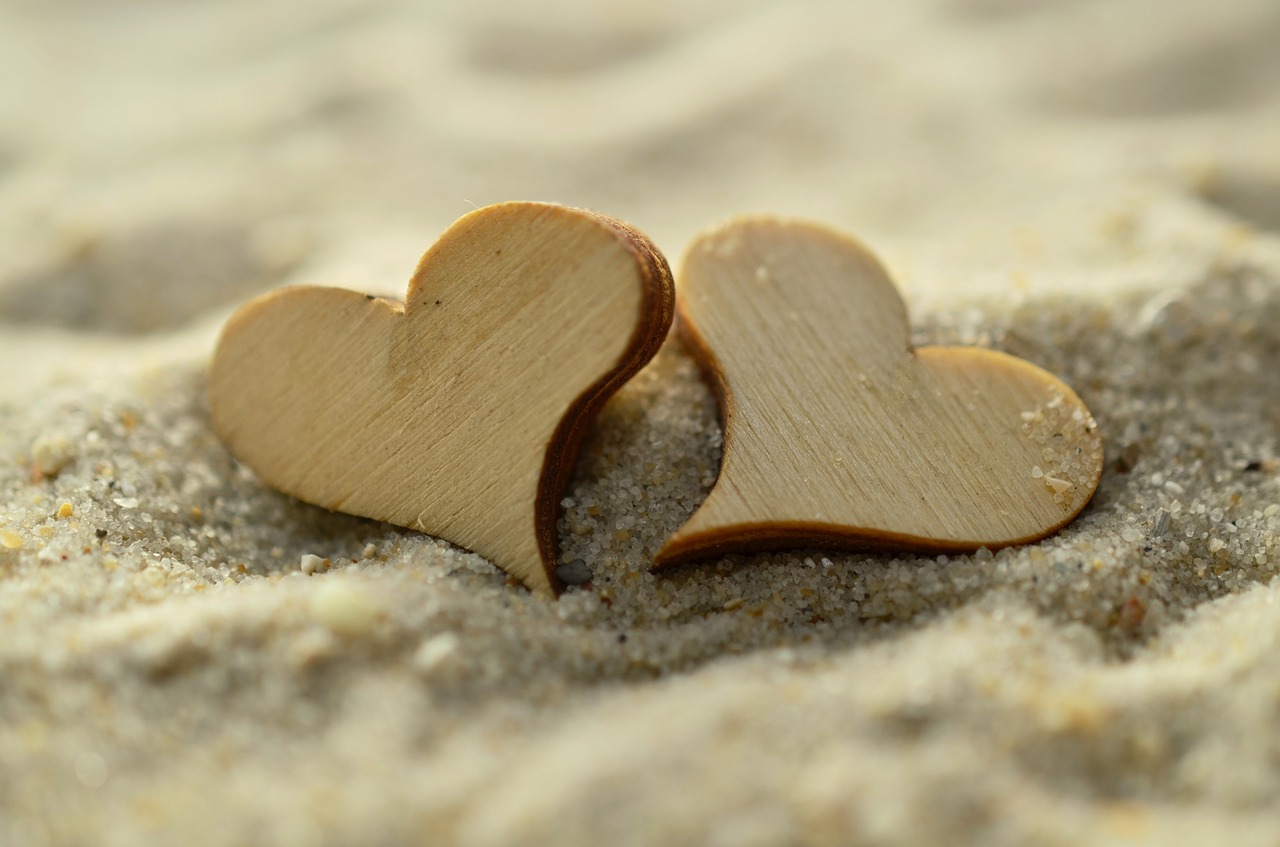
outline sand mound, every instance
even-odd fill
[[[537,4],[200,4],[17,2],[0,14],[0,70],[21,81],[0,103],[0,737],[0,844],[292,844],[1273,843],[1280,837],[1280,581],[1280,51],[1280,22],[1271,3],[956,1],[911,4]],[[273,493],[231,459],[210,430],[202,383],[217,327],[240,298],[274,284],[315,281],[395,294],[431,238],[472,205],[516,197],[562,201],[629,218],[676,258],[695,231],[731,213],[798,213],[857,231],[903,279],[918,343],[978,343],[1013,352],[1063,376],[1096,413],[1109,456],[1097,498],[1075,524],[1043,543],[993,554],[916,558],[794,551],[650,574],[649,557],[705,496],[717,473],[721,435],[712,398],[675,341],[606,407],[563,504],[562,559],[583,559],[594,582],[552,604],[530,596],[481,558],[412,532],[321,511]]]

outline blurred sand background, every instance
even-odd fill
[[[1280,835],[1280,161],[1280,9],[1273,0],[920,0],[916,2],[471,2],[7,0],[0,20],[0,845],[789,844],[1271,844]],[[1095,503],[1063,534],[1023,549],[940,559],[786,553],[649,575],[648,558],[714,481],[720,439],[713,401],[676,343],[607,407],[566,499],[561,548],[593,569],[594,584],[553,604],[531,597],[485,561],[415,533],[314,510],[269,491],[230,459],[210,430],[202,380],[218,327],[238,302],[273,285],[318,282],[398,295],[420,253],[459,214],[507,198],[559,201],[620,216],[651,235],[674,263],[696,231],[738,212],[794,213],[852,230],[900,277],[920,342],[983,343],[1021,355],[1067,378],[1098,416],[1110,459]],[[331,564],[303,574],[307,553]]]

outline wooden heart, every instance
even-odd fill
[[[555,576],[555,527],[562,495],[587,427],[605,400],[656,353],[672,321],[674,296],[667,262],[645,237],[613,219],[555,205],[520,202],[485,207],[458,220],[421,258],[404,304],[341,289],[298,287],[268,293],[241,308],[223,330],[208,383],[214,428],[233,452],[271,486],[313,504],[421,530],[481,554],[540,593],[553,594],[562,588]]]
[[[677,305],[679,330],[719,395],[725,433],[724,455],[719,477],[705,502],[659,551],[655,564],[662,566],[733,552],[812,546],[855,549],[947,552],[999,547],[1038,539],[1064,526],[1087,504],[1100,478],[1104,451],[1094,420],[1074,391],[1048,372],[1005,353],[970,347],[910,347],[906,308],[892,282],[873,255],[853,239],[817,225],[771,219],[743,219],[703,234],[692,246],[682,266]]]

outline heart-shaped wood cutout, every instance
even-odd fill
[[[615,220],[581,210],[540,203],[505,203],[476,210],[460,219],[422,256],[403,304],[342,289],[295,287],[269,293],[240,308],[225,327],[214,358],[209,387],[214,427],[233,453],[273,487],[313,504],[417,529],[480,553],[539,593],[554,594],[562,588],[554,574],[558,505],[587,427],[605,400],[656,353],[672,321],[674,296],[667,262],[645,237]]]
[[[655,564],[666,565],[734,552],[814,546],[849,549],[954,552],[1011,545],[1042,538],[1070,522],[1089,501],[1102,473],[1103,447],[1094,420],[1074,391],[1051,374],[1011,355],[973,347],[910,347],[906,308],[893,283],[873,255],[853,239],[817,225],[773,219],[743,219],[705,233],[692,246],[682,266],[677,307],[680,331],[720,397],[726,439],[720,475],[705,502],[659,551]]]

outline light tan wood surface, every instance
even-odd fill
[[[727,553],[803,546],[960,551],[1022,543],[1048,535],[1072,520],[1089,501],[1102,473],[1103,447],[1092,416],[1072,389],[1048,372],[1002,352],[970,347],[910,348],[907,310],[894,285],[873,255],[856,241],[816,224],[764,218],[738,220],[705,233],[691,246],[681,269],[677,308],[680,331],[720,397],[725,433],[724,457],[718,479],[705,502],[657,553],[658,567]]]
[[[555,576],[555,526],[560,500],[586,429],[604,401],[655,354],[671,324],[674,297],[667,263],[645,238],[619,222],[585,211],[539,203],[504,203],[475,211],[459,219],[420,260],[404,304],[341,289],[297,287],[271,292],[242,307],[225,327],[214,358],[209,387],[214,427],[234,454],[271,486],[313,504],[421,530],[481,554],[541,594],[554,594],[562,588]]]

